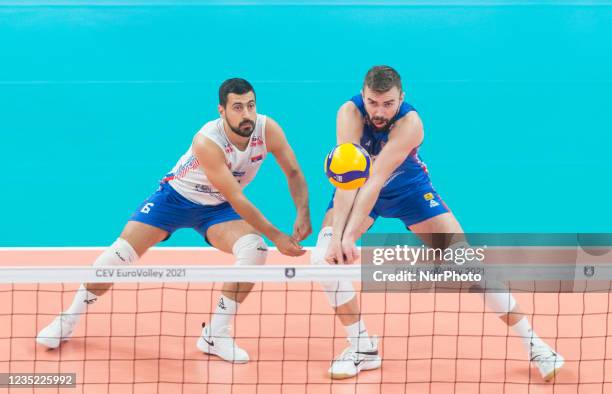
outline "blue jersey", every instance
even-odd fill
[[[385,183],[380,193],[380,196],[392,196],[417,191],[423,187],[430,187],[430,180],[426,166],[422,161],[418,154],[418,147],[415,147],[410,153],[403,163],[400,164]],[[373,160],[378,155],[388,140],[389,130],[382,131],[378,131],[369,124],[368,118],[362,96],[356,95],[350,99],[358,108],[365,120],[363,132],[360,144],[370,154]],[[391,124],[402,118],[411,111],[417,111],[409,103],[403,102],[400,106],[399,110],[395,117],[391,120]]]

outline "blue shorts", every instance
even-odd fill
[[[379,217],[400,219],[406,227],[408,227],[444,213],[450,212],[450,210],[430,183],[425,186],[421,186],[416,190],[412,190],[405,194],[390,196],[383,195],[378,198],[373,209],[368,215],[375,220]],[[328,210],[333,208],[333,196],[328,206]]]
[[[241,220],[241,218],[234,210],[229,203],[225,202],[218,205],[203,205],[195,203],[187,199],[174,190],[168,183],[162,183],[158,189],[142,203],[138,209],[133,213],[129,220],[144,223],[161,229],[167,231],[170,235],[179,228],[193,228],[206,239],[206,231],[214,224],[236,220]]]

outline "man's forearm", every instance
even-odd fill
[[[368,185],[366,182],[366,186],[362,187],[356,198],[347,224],[345,229],[344,236],[355,240],[359,239],[361,237],[363,230],[363,224],[369,213],[373,208],[380,192],[380,188],[376,187],[376,185]]]
[[[301,214],[309,214],[309,200],[307,186],[304,176],[301,172],[298,172],[293,175],[287,177],[288,184],[291,196],[294,202],[297,211]]]
[[[334,198],[333,216],[332,225],[335,236],[341,237],[345,228],[355,200],[358,190],[345,190],[337,189]]]

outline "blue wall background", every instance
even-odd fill
[[[610,102],[612,59],[612,7],[610,3],[528,2],[472,2],[452,5],[434,1],[356,4],[335,2],[260,4],[140,1],[74,2],[72,6],[32,1],[0,3],[0,163],[2,168],[0,246],[81,246],[109,244],[117,235],[127,218],[183,153],[201,125],[216,116],[217,87],[226,77],[241,76],[253,81],[258,94],[258,110],[275,118],[284,128],[309,181],[314,227],[319,226],[332,189],[323,175],[323,157],[334,144],[336,107],[358,91],[365,71],[374,64],[390,64],[402,73],[408,100],[419,109],[427,131],[422,153],[437,188],[468,232],[602,232],[612,230],[611,186],[612,108]],[[289,232],[295,215],[282,173],[271,158],[247,191],[250,197],[274,223]],[[183,229],[167,245],[203,245],[197,233]],[[402,231],[399,222],[378,220],[376,231]]]

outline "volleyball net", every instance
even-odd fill
[[[15,266],[3,265],[0,269],[0,386],[19,392],[53,388],[58,392],[169,392],[252,393],[306,392],[310,393],[507,392],[525,392],[536,387],[543,392],[607,391],[612,387],[612,334],[610,300],[612,273],[605,259],[610,254],[597,252],[571,264],[559,263],[559,255],[547,253],[549,262],[510,264],[485,265],[490,280],[504,281],[540,337],[565,357],[565,366],[553,382],[545,382],[531,364],[518,336],[485,306],[482,295],[467,286],[449,287],[447,283],[435,283],[401,284],[372,279],[388,264],[373,264],[373,257],[362,265],[340,266],[279,265],[251,267],[178,265],[121,267]],[[331,380],[327,373],[331,362],[347,347],[346,332],[317,282],[344,280],[353,282],[369,334],[378,336],[382,367],[343,381]],[[199,351],[195,345],[202,332],[202,322],[209,322],[220,297],[223,282],[250,282],[256,284],[240,307],[232,323],[235,342],[249,353],[249,363],[233,364]],[[69,306],[81,283],[113,283],[113,287],[82,315],[70,339],[51,351],[36,343],[37,333]],[[411,264],[388,269],[397,275],[415,268]],[[70,385],[56,381],[65,374],[71,376]]]

